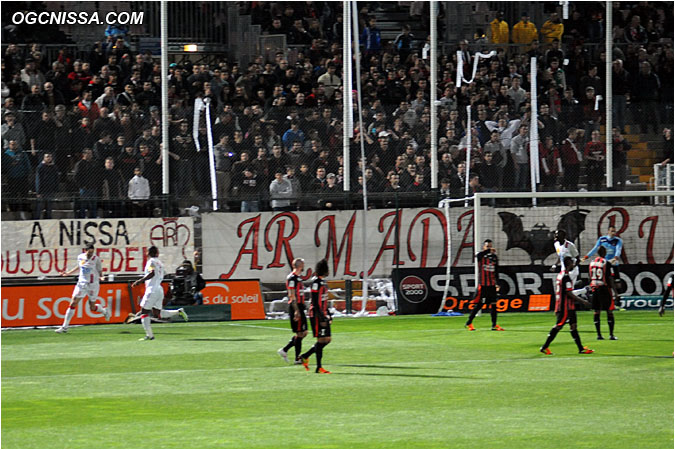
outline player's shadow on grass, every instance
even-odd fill
[[[400,377],[423,378],[453,379],[463,379],[461,378],[470,379],[476,379],[476,377],[465,377],[442,375],[435,375],[415,374],[393,373],[362,373],[340,372],[333,372],[334,375],[361,376],[388,377]]]
[[[190,341],[254,341],[257,339],[241,338],[191,338],[186,340]]]
[[[393,369],[422,369],[421,367],[403,366],[378,365],[358,364],[333,364],[333,366],[348,367],[370,368]]]

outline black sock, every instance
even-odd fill
[[[580,351],[584,350],[584,348],[581,342],[578,330],[574,329],[575,330],[571,330],[571,334],[579,350]]]
[[[608,324],[609,328],[610,336],[613,336],[614,332],[614,328],[615,322],[614,317],[612,312],[608,312]]]
[[[494,305],[493,303],[491,307],[491,311],[492,327],[494,328],[497,324],[497,311],[495,303]]]
[[[553,327],[550,331],[546,341],[542,348],[548,348],[552,341],[554,340],[560,329],[561,328],[555,327]]]
[[[303,338],[297,336],[296,335],[294,344],[295,350],[295,360],[297,360],[300,358],[302,346],[302,340]]]
[[[316,352],[317,370],[322,367],[321,363],[322,359],[323,349],[327,344],[323,343],[317,343],[314,345],[318,348],[316,348]]]
[[[295,345],[295,342],[296,336],[293,336],[283,349],[283,351],[287,352],[289,349]]]
[[[308,359],[316,350],[316,346],[320,344],[316,343],[307,351],[307,352],[299,356],[303,359]]]
[[[483,305],[479,302],[475,304],[473,309],[472,309],[468,319],[466,323],[467,326],[470,325],[477,314],[480,310],[482,306]]]
[[[594,323],[596,331],[598,336],[601,336],[600,319],[600,312],[595,312],[594,315]]]

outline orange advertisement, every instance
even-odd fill
[[[206,281],[206,287],[201,291],[204,304],[231,304],[231,316],[232,320],[265,319],[265,314],[260,284],[258,280],[218,280],[216,281]]]
[[[2,287],[2,327],[42,326],[61,325],[72,296],[74,284],[62,285],[38,285],[10,286]],[[109,323],[121,323],[132,312],[127,283],[101,283],[97,303],[103,303],[104,307],[112,306],[112,315]],[[79,301],[76,312],[71,322],[72,325],[107,323],[102,313],[93,312],[89,306],[89,301]]]
[[[528,311],[550,311],[551,295],[549,294],[539,294],[537,295],[530,295],[529,300]]]

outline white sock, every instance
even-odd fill
[[[160,312],[160,318],[168,318],[176,316],[179,314],[179,310],[168,310],[162,309]]]
[[[585,287],[583,288],[577,289],[572,291],[573,294],[577,296],[585,296],[587,292],[587,288]]]
[[[97,303],[94,303],[93,310],[93,311],[101,313],[105,312],[104,311],[104,309],[101,304]]]
[[[75,307],[69,307],[66,313],[63,324],[63,328],[67,328],[72,318],[74,317],[76,309]]]
[[[150,316],[148,315],[142,315],[141,318],[141,322],[145,330],[146,334],[149,338],[154,336],[150,325],[151,321]]]

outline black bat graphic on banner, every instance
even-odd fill
[[[567,235],[567,239],[574,242],[585,229],[585,220],[589,210],[578,209],[568,212],[561,217],[555,229],[551,230],[544,224],[537,224],[529,231],[524,231],[521,216],[507,212],[499,212],[498,214],[502,222],[502,229],[507,235],[507,245],[506,250],[513,248],[520,248],[527,252],[530,256],[533,265],[537,259],[542,262],[551,254],[555,252],[554,245],[554,234],[555,230],[564,230]]]

